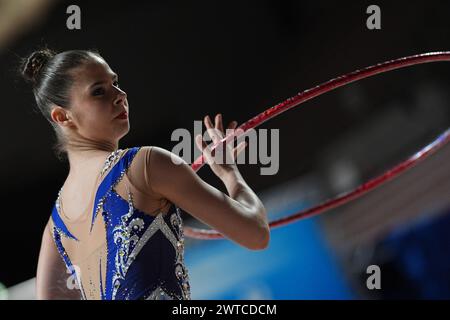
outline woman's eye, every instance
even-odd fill
[[[105,93],[104,92],[103,88],[98,88],[94,90],[92,94],[95,96],[101,95]]]
[[[120,82],[116,81],[114,83],[113,81],[113,85],[116,87],[119,87],[119,83]]]

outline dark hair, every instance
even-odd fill
[[[51,118],[51,110],[53,105],[57,105],[65,108],[70,108],[69,91],[74,81],[70,71],[90,60],[95,56],[101,57],[97,50],[71,50],[58,53],[49,49],[45,48],[33,52],[26,58],[24,58],[21,64],[21,73],[24,79],[32,84],[34,96],[38,107],[43,116],[50,122],[56,133],[57,141],[53,148],[56,153],[57,157],[61,159],[66,153],[66,140],[60,128]]]

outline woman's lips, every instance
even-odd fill
[[[128,113],[124,111],[125,112],[122,112],[118,117],[117,115],[116,119],[127,119],[128,117]]]

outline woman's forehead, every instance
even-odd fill
[[[90,60],[74,70],[74,75],[77,81],[80,85],[85,84],[90,85],[91,83],[109,79],[115,75],[115,74],[109,66],[103,59],[99,58],[95,58]]]

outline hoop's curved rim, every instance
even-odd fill
[[[299,93],[292,97],[264,111],[236,128],[235,133],[225,137],[219,142],[211,147],[213,150],[223,143],[227,143],[236,137],[245,136],[245,132],[258,126],[272,118],[282,113],[311,99],[348,84],[357,81],[382,73],[397,69],[431,62],[450,61],[450,51],[443,51],[441,52],[433,52],[410,56],[388,61],[364,68],[338,77],[312,88]],[[376,188],[401,174],[440,149],[450,141],[450,128],[449,128],[431,143],[409,158],[378,176],[360,185],[352,190],[325,201],[310,208],[277,220],[270,222],[269,226],[272,228],[288,224],[298,220],[317,215],[333,208],[335,208],[355,199]],[[220,239],[225,236],[215,230],[198,229],[185,226],[184,230],[184,234],[188,237],[199,239]],[[205,161],[202,154],[191,166],[194,171],[198,171],[205,163]]]

